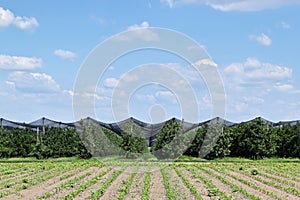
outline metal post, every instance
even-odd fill
[[[42,121],[42,125],[43,133],[45,136],[45,118],[43,116]]]
[[[0,126],[3,130],[3,118],[0,119],[0,125],[2,126]]]
[[[39,127],[37,127],[36,143],[38,144],[39,142]]]

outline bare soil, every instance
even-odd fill
[[[94,184],[89,187],[77,196],[75,196],[74,200],[79,200],[88,199],[91,195],[91,191],[94,191],[100,188],[104,182],[108,180],[112,175],[115,170],[116,172],[116,169],[113,169],[110,171],[98,180],[97,183]],[[109,168],[108,166],[107,168]]]
[[[212,169],[208,167],[205,168],[208,170],[209,170],[215,174],[227,179],[227,180],[236,185],[243,188],[244,189],[249,193],[261,198],[262,199],[266,200],[270,200],[274,199],[265,194],[251,187],[236,180],[231,177],[225,175]]]
[[[176,172],[173,168],[167,167],[166,170],[167,174],[169,179],[170,185],[174,190],[176,196],[178,200],[196,200],[196,198],[187,187],[180,177],[178,176]]]
[[[113,181],[111,185],[108,187],[104,194],[100,199],[105,200],[111,199],[115,199],[119,196],[120,192],[120,188],[125,184],[126,180],[130,177],[131,173],[128,173],[124,172],[120,174],[115,181]],[[128,167],[126,170],[132,171],[135,168],[133,167]]]
[[[280,196],[281,199],[295,199],[300,198],[292,194],[286,192],[282,190],[276,188],[272,186],[267,185],[263,183],[245,175],[235,172],[231,171],[227,171],[231,174],[237,176],[253,183],[258,186],[258,187],[263,188],[279,196]]]
[[[138,172],[134,178],[132,183],[130,187],[128,192],[124,198],[126,200],[137,199],[141,199],[142,197],[142,196],[144,185],[145,174],[144,169],[140,168]]]
[[[55,200],[60,199],[70,193],[76,190],[76,188],[85,182],[99,174],[99,171],[101,171],[104,169],[97,167],[91,167],[84,173],[91,172],[91,174],[85,177],[77,182],[76,183],[73,187],[70,187],[64,188],[60,191],[58,193],[54,193],[49,199],[51,200]],[[77,177],[79,177],[78,175]]]
[[[192,185],[196,188],[198,192],[204,200],[210,200],[211,198],[210,199],[209,194],[208,192],[209,188],[206,186],[204,182],[196,177],[190,172],[184,169],[184,167],[180,167],[179,169],[181,170],[184,175]]]
[[[284,177],[273,174],[271,174],[268,172],[264,171],[264,173],[268,174],[268,176],[273,177],[276,179],[276,178],[279,179],[290,182],[291,183],[295,185],[293,186],[287,185],[287,187],[293,187],[298,190],[300,190],[300,180],[299,182],[294,180],[289,179]],[[277,180],[271,179],[269,179],[275,182]],[[280,184],[285,184],[281,182],[280,182]]]
[[[200,171],[199,169],[199,171],[203,176],[209,180],[213,181],[212,182],[219,190],[224,192],[227,196],[231,197],[232,200],[239,200],[244,199],[242,200],[246,200],[250,199],[241,193],[237,191],[234,191],[230,186],[225,184],[221,181],[215,177],[208,174],[203,171]]]
[[[149,199],[152,200],[166,200],[168,199],[167,195],[163,182],[163,178],[159,167],[151,167],[151,173],[149,195]]]
[[[59,176],[57,176],[46,181],[42,183],[25,190],[20,191],[19,193],[15,193],[5,197],[3,198],[8,199],[13,199],[11,200],[20,199],[28,200],[33,199],[37,199],[39,195],[40,196],[54,189],[62,183],[74,178],[74,176],[72,176],[68,178],[61,181],[60,178],[61,177],[67,174],[73,173],[74,171],[79,172],[81,168],[77,168],[75,169],[70,171],[62,174]],[[75,176],[79,176],[83,174],[89,170],[90,169],[88,169],[76,174]]]

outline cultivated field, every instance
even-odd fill
[[[110,199],[186,199],[190,200],[197,199],[284,199],[293,200],[300,199],[300,162],[222,162],[178,163],[146,163],[119,165],[105,165],[97,161],[83,161],[51,160],[40,162],[22,161],[18,160],[18,162],[0,162],[0,199]]]

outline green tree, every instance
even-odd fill
[[[231,147],[231,156],[236,157],[241,157],[257,159],[273,156],[276,151],[276,142],[272,134],[273,129],[271,125],[266,125],[260,117],[248,123],[243,123],[233,127],[233,141]]]
[[[121,137],[107,129],[95,123],[81,121],[79,126],[77,127],[77,131],[82,142],[85,147],[89,152],[91,154],[96,157],[103,157],[119,155],[121,151],[120,144],[121,146],[122,139]]]
[[[276,155],[278,155],[280,157],[300,157],[300,123],[297,123],[297,124],[293,126],[289,125],[286,125],[276,129],[276,141],[278,146]]]
[[[223,158],[230,155],[230,149],[233,138],[232,137],[233,133],[231,130],[231,129],[226,128],[225,124],[219,123],[215,123],[211,125],[216,133],[215,132],[214,136],[217,141],[218,142],[215,142],[212,140],[211,139],[212,145],[209,152],[209,153],[204,157],[208,159]]]
[[[174,119],[167,122],[157,135],[156,138],[155,142],[151,149],[151,151],[156,158],[161,159],[174,159],[178,157],[184,153],[188,148],[192,142],[197,132],[193,130],[186,133],[184,132],[183,125],[183,121],[180,123]]]
[[[125,152],[125,157],[128,158],[137,158],[144,154],[148,152],[148,147],[147,145],[145,136],[142,130],[137,125],[132,122],[124,125],[123,124],[122,131],[122,139],[121,146]]]
[[[184,154],[190,156],[194,157],[198,157],[199,155],[200,150],[202,146],[204,139],[208,129],[208,125],[206,124],[196,129],[196,134],[191,144],[187,150]]]

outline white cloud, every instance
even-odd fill
[[[137,100],[138,100],[145,103],[145,102],[149,102],[152,103],[156,102],[156,98],[152,95],[148,94],[140,94],[136,95]]]
[[[41,58],[31,57],[12,56],[7,55],[0,55],[0,69],[15,70],[29,70],[37,68],[42,66],[42,60]]]
[[[9,10],[5,10],[4,8],[0,7],[0,27],[6,27],[12,24],[14,20],[14,14]]]
[[[102,26],[106,24],[108,22],[106,20],[100,17],[95,16],[91,16],[90,19],[95,21],[100,25]]]
[[[174,6],[174,0],[160,0],[160,2],[166,4],[171,8]]]
[[[237,103],[235,106],[236,111],[238,112],[242,112],[248,109],[248,104],[243,102],[239,102],[241,103]]]
[[[17,16],[15,16],[10,10],[0,7],[0,27],[7,27],[11,25],[13,25],[22,30],[32,30],[37,27],[39,26],[39,24],[35,17]]]
[[[284,84],[278,83],[275,85],[275,89],[283,92],[290,91],[294,89],[294,86],[290,84]]]
[[[37,18],[29,17],[31,18],[25,17],[19,17],[19,16],[15,18],[14,25],[19,28],[23,30],[31,30],[38,26],[39,25],[36,19]]]
[[[122,75],[121,78],[122,80],[128,83],[135,82],[139,80],[139,77],[135,74],[128,74],[126,73]]]
[[[177,100],[176,95],[169,91],[158,91],[155,93],[155,97],[171,102],[172,104],[176,104],[177,102]]]
[[[225,75],[232,78],[230,79],[233,80],[240,80],[240,82],[248,81],[251,80],[283,80],[289,78],[291,78],[292,74],[292,69],[289,68],[284,66],[274,65],[269,63],[265,63],[260,61],[255,58],[249,58],[243,63],[235,63],[231,64],[227,67],[224,70]]]
[[[235,63],[231,64],[222,71],[227,94],[236,98],[240,98],[240,96],[251,96],[257,99],[243,99],[244,102],[251,103],[260,103],[263,99],[258,99],[272,92],[293,92],[294,88],[291,84],[293,71],[292,69],[284,66],[276,65],[268,63],[262,62],[254,58],[248,58],[245,62],[241,63]]]
[[[206,0],[206,4],[217,10],[224,11],[258,11],[268,9],[272,9],[277,8],[288,5],[293,4],[299,3],[299,1],[295,0],[270,0],[266,1],[256,0],[230,0],[226,1],[210,0]]]
[[[194,63],[193,65],[198,66],[204,65],[213,67],[217,67],[218,66],[213,60],[209,59],[203,59],[201,60],[200,60]]]
[[[62,59],[70,60],[74,60],[77,56],[76,53],[72,52],[73,51],[59,49],[54,51],[54,55],[55,55],[61,58]]]
[[[104,80],[104,86],[108,87],[109,88],[114,88],[118,85],[119,81],[117,79],[113,78],[108,78]]]
[[[300,2],[297,0],[269,0],[265,1],[257,0],[161,0],[162,3],[166,4],[171,8],[177,5],[188,4],[193,4],[198,3],[205,4],[213,8],[214,9],[226,12],[231,11],[242,11],[246,12],[253,11],[258,11],[268,9],[273,9],[288,5],[297,4]]]
[[[266,46],[270,46],[272,43],[272,39],[271,41],[270,37],[263,33],[259,35],[250,35],[249,38],[251,40],[258,42],[258,43],[263,45]]]
[[[149,24],[146,20],[139,25],[137,24],[128,27],[127,30],[127,31],[131,31],[126,33],[126,32],[121,35],[117,36],[116,39],[120,41],[130,41],[134,39],[137,39],[145,41],[158,41],[159,39],[159,37],[157,33],[153,32],[150,28]]]
[[[111,70],[115,70],[115,67],[113,66],[109,66],[108,69]]]
[[[20,71],[16,71],[11,73],[8,78],[8,83],[13,84],[17,90],[27,93],[43,93],[56,92],[60,90],[60,87],[56,82],[51,76],[44,73],[29,73]]]
[[[243,100],[248,103],[258,104],[262,104],[266,101],[262,98],[253,96],[249,97],[251,96],[246,96],[248,97],[244,97]]]
[[[286,22],[284,22],[284,21],[280,23],[280,26],[285,29],[290,29],[291,27],[291,25]]]

